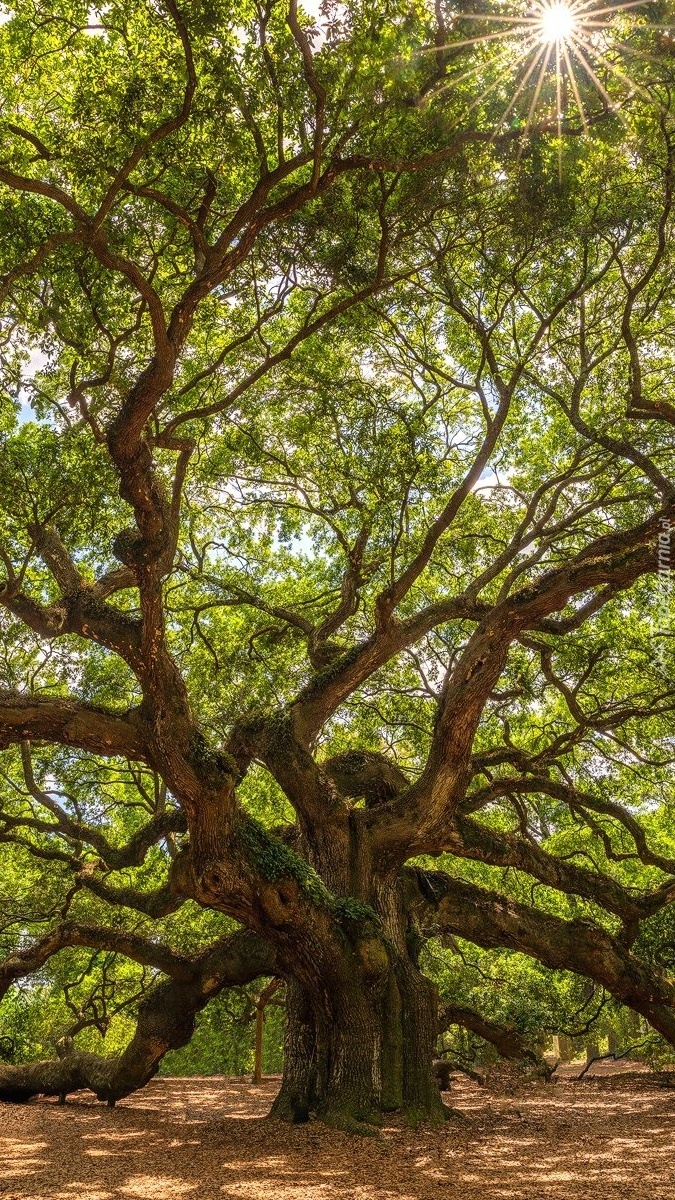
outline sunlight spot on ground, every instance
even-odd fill
[[[0,1152],[5,1154],[12,1153],[20,1155],[27,1153],[31,1153],[35,1154],[38,1151],[47,1149],[49,1143],[42,1141],[32,1142],[19,1141],[9,1138],[4,1137],[0,1139]]]
[[[182,1197],[194,1192],[193,1184],[182,1182],[178,1179],[163,1177],[156,1175],[133,1176],[127,1183],[119,1188],[120,1194],[141,1197],[145,1200],[170,1200],[174,1197]]]
[[[69,1189],[72,1188],[74,1193],[62,1192],[55,1192],[50,1195],[50,1200],[113,1200],[113,1193],[109,1191],[105,1191],[91,1187],[83,1182],[75,1184],[70,1184],[66,1185]]]

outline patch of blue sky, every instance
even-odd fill
[[[18,396],[19,405],[18,420],[19,425],[35,420],[35,413],[31,405],[27,386],[39,371],[43,369],[47,362],[47,357],[43,352],[37,349],[32,349],[29,354],[23,366],[22,375],[24,385],[20,390]]]

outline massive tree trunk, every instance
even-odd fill
[[[317,1077],[317,1068],[318,1051],[314,1018],[309,997],[297,980],[292,980],[287,984],[285,1019],[283,1069],[282,1085],[273,1104],[270,1116],[293,1123],[301,1123],[307,1121],[318,1100]]]
[[[328,989],[306,988],[296,980],[288,987],[282,1086],[272,1108],[271,1116],[294,1123],[306,1121],[313,1112],[325,1122],[350,1131],[367,1131],[368,1127],[378,1123],[381,1104],[381,1037],[379,1005],[356,968],[353,980],[340,987],[332,986]]]
[[[371,970],[370,979],[356,960],[352,965],[352,971],[337,981],[334,975],[329,984],[318,979],[306,986],[295,979],[287,989],[286,1022],[282,1086],[272,1108],[271,1116],[294,1123],[305,1121],[314,1113],[327,1123],[351,1131],[367,1131],[368,1127],[379,1124],[382,1105],[382,982],[388,972],[385,954],[385,969],[378,963],[377,974]]]
[[[348,862],[341,862],[339,853],[325,845],[308,849],[318,870],[335,886],[348,887],[341,945],[332,948],[330,964],[317,954],[311,963],[304,962],[288,992],[283,1083],[271,1115],[294,1122],[306,1120],[313,1112],[327,1123],[361,1132],[381,1123],[384,1112],[402,1111],[410,1122],[443,1121],[445,1114],[432,1068],[438,1028],[438,999],[436,989],[416,963],[417,944],[406,913],[403,893],[395,874],[379,874],[373,867],[360,821],[352,821]],[[287,959],[287,969],[294,971],[293,959]]]
[[[319,996],[295,981],[288,987],[282,1085],[270,1115],[294,1123],[306,1121],[313,1112],[325,1122],[347,1130],[367,1132],[369,1126],[380,1125],[383,1113],[401,1110],[410,1122],[444,1120],[444,1111],[433,1072],[433,1059],[438,1023],[436,990],[411,961],[402,958],[385,961],[384,943],[377,952],[371,944],[366,952],[382,956],[374,979],[372,968],[370,979],[357,969],[344,987]]]

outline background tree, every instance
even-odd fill
[[[327,8],[328,35],[320,46],[296,4],[193,5],[185,12],[167,4],[109,4],[90,30],[85,5],[19,4],[3,29],[2,225],[4,401],[2,499],[3,794],[5,990],[68,948],[70,1037],[137,1009],[137,1029],[120,1055],[104,1057],[66,1042],[62,1058],[0,1069],[0,1094],[10,1100],[89,1087],[111,1103],[150,1079],[165,1052],[190,1040],[196,1013],[224,988],[275,975],[287,981],[284,1079],[273,1113],[368,1131],[384,1109],[443,1119],[430,1064],[439,1026],[437,987],[423,967],[430,937],[512,949],[591,980],[675,1040],[667,932],[675,869],[668,801],[672,693],[669,638],[652,636],[665,611],[664,547],[674,514],[670,434],[672,149],[665,62],[658,103],[629,105],[623,124],[607,113],[594,141],[571,140],[568,183],[559,184],[555,118],[524,131],[461,124],[466,89],[445,89],[447,17],[407,3]],[[90,990],[91,952],[107,965]]]

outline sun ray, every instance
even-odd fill
[[[480,35],[473,38],[451,43],[448,48],[454,49],[476,45],[481,43],[505,38],[502,32],[496,33]],[[436,51],[441,48],[437,46]]]
[[[552,54],[553,47],[550,42],[546,48],[546,52],[541,67],[530,106],[525,124],[524,133],[524,139],[527,138],[528,131],[532,123],[533,118],[542,88],[547,68]],[[518,159],[521,156],[524,140],[519,149]]]
[[[594,0],[579,0],[575,5],[575,12],[582,13],[586,11],[593,6]]]
[[[595,47],[591,47],[590,50],[601,64],[605,67],[630,88],[636,91],[662,111],[663,107],[657,99],[637,82],[627,75]],[[577,35],[585,49],[589,51],[588,43],[583,37],[583,35]]]
[[[428,97],[429,101],[460,83],[484,71],[484,63],[480,62],[459,75],[451,77],[437,87]],[[512,46],[505,47],[501,55],[496,56],[494,65],[498,67],[501,63],[513,65],[517,64],[528,55],[536,44],[536,39],[531,38],[527,45],[518,53],[514,59]],[[479,103],[484,97],[484,92],[478,99]],[[502,82],[501,78],[496,82],[495,86]]]
[[[607,13],[614,13],[616,16],[626,10],[638,7],[644,7],[646,3],[653,2],[653,0],[629,0],[628,3],[609,6],[602,8],[593,10],[593,16],[600,16]]]
[[[627,54],[638,59],[652,63],[659,64],[661,60],[659,60],[657,56],[648,54],[647,52],[637,50],[626,43],[616,41],[612,44]]]
[[[580,115],[584,131],[588,133],[588,124],[582,100],[579,92],[572,62],[569,53],[567,43],[563,43],[563,53],[568,74],[576,105]]]
[[[576,37],[572,37],[570,40],[572,50],[577,56],[603,99],[607,105],[612,111],[616,111],[616,105],[593,69],[590,63],[583,52],[581,45],[577,41]]]
[[[513,110],[520,96],[525,89],[541,58],[545,51],[545,45],[542,44],[537,54],[535,55],[509,104],[500,117],[499,124],[503,123]]]
[[[504,80],[499,77],[485,88],[481,94],[468,107],[466,111],[467,115],[480,105],[485,98],[499,87]],[[527,49],[517,56],[516,62],[526,57],[532,51],[533,47],[531,44]],[[538,61],[538,55],[535,61]]]
[[[594,31],[612,31],[616,29],[612,22],[603,22],[591,20],[584,20],[582,24],[585,30],[590,29]],[[649,23],[638,27],[641,30],[647,31],[660,30],[671,32],[675,32],[675,23],[668,25],[662,25]],[[614,44],[618,44],[613,37]]]
[[[556,114],[558,146],[558,170],[559,182],[562,182],[562,97],[561,93],[562,89],[562,80],[560,67],[561,55],[560,51],[561,43],[560,39],[557,39],[555,44],[556,62]]]
[[[506,36],[505,33],[500,31],[495,33],[479,35],[473,38],[460,41],[450,42],[444,45],[429,47],[423,47],[415,51],[415,55],[432,54],[436,54],[440,51],[467,47],[479,44],[483,42],[492,41],[502,39]]]
[[[471,20],[487,22],[508,22],[512,24],[525,25],[538,25],[540,20],[538,17],[522,16],[518,15],[510,16],[502,14],[478,13],[473,13],[461,12],[456,14],[456,20]]]

